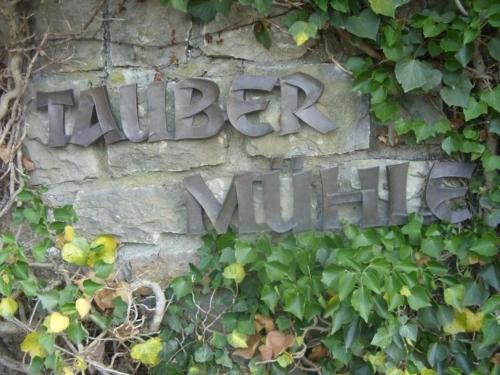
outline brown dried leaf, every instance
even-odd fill
[[[259,351],[261,356],[262,361],[267,361],[271,360],[273,356],[273,352],[272,348],[271,348],[266,345],[262,345],[259,347]]]
[[[266,345],[272,349],[272,353],[274,358],[278,357],[281,353],[293,345],[295,341],[295,337],[292,335],[288,335],[282,332],[274,330],[268,333],[266,337]]]
[[[247,338],[247,343],[248,347],[244,349],[239,349],[235,350],[232,354],[234,356],[238,356],[248,360],[252,358],[254,356],[261,339],[261,336],[257,333]]]
[[[263,329],[265,329],[266,333],[268,333],[275,330],[275,326],[273,320],[269,317],[260,314],[256,314],[255,317],[255,323],[256,331],[259,332]]]
[[[103,312],[108,311],[113,309],[113,301],[116,297],[120,297],[125,303],[129,303],[129,285],[125,282],[119,282],[112,286],[105,287],[97,292],[94,298],[94,300],[98,308]]]
[[[11,153],[9,149],[5,147],[1,146],[0,147],[0,158],[5,164],[9,163],[11,155]]]
[[[23,167],[26,171],[30,172],[34,170],[35,170],[35,166],[32,160],[29,159],[25,157],[22,158],[22,163]]]
[[[326,348],[322,345],[318,345],[313,348],[311,352],[308,356],[308,359],[314,362],[318,361],[328,355],[328,352]]]

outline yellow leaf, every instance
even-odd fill
[[[369,354],[368,357],[368,361],[375,367],[383,367],[386,361],[386,357],[384,352],[378,352],[375,354]]]
[[[420,375],[437,375],[437,372],[435,370],[426,368],[424,368],[420,370]]]
[[[412,295],[412,294],[409,288],[406,285],[401,288],[400,293],[403,296],[408,297]]]
[[[479,312],[475,313],[470,310],[466,308],[464,310],[466,318],[466,331],[469,332],[479,332],[481,329],[483,321],[484,315],[482,312]]]
[[[9,284],[10,283],[10,279],[8,275],[7,274],[3,274],[2,277],[2,279],[5,284]]]
[[[68,225],[69,226],[65,226],[64,231],[64,241],[67,242],[72,242],[75,237],[75,232],[73,227]]]
[[[20,346],[22,352],[28,353],[32,357],[36,357],[45,358],[46,354],[43,348],[40,344],[38,340],[40,335],[36,332],[32,332],[27,334]]]
[[[87,260],[87,256],[88,256],[87,252],[80,248],[75,243],[71,242],[72,243],[66,243],[63,247],[61,254],[62,258],[67,262],[72,264],[81,265],[85,265]]]
[[[244,280],[245,276],[245,271],[243,266],[239,263],[234,263],[229,265],[224,269],[223,273],[223,277],[227,279],[231,279],[235,280],[236,283],[240,283]]]
[[[77,312],[81,319],[85,318],[88,314],[89,313],[91,308],[91,303],[86,299],[84,298],[80,298],[76,300],[75,305]]]
[[[236,348],[247,348],[248,346],[247,342],[248,336],[236,330],[233,330],[230,335],[227,336],[228,343],[233,347]]]
[[[13,298],[9,297],[4,297],[0,302],[0,315],[4,318],[9,319],[13,317],[16,312],[18,308],[18,304],[17,303]]]
[[[87,364],[83,358],[79,356],[77,356],[74,361],[73,365],[76,370],[80,371],[84,371],[88,368]]]
[[[304,32],[303,32],[296,34],[294,37],[295,41],[298,47],[299,46],[300,46],[306,42],[309,38],[309,36]]]
[[[62,374],[65,375],[74,375],[74,372],[72,368],[67,366],[62,369]]]
[[[69,318],[58,312],[55,312],[51,314],[46,318],[45,324],[49,333],[58,333],[62,332],[68,328],[70,322]]]
[[[101,247],[101,249],[96,252],[96,256],[89,259],[89,263],[94,263],[92,264],[87,264],[92,267],[96,261],[101,260],[108,264],[113,264],[116,259],[116,251],[118,243],[114,237],[107,235],[103,235],[96,238],[91,244],[91,248]]]
[[[150,366],[154,366],[158,364],[160,360],[159,355],[162,350],[163,345],[161,340],[159,337],[155,337],[148,340],[143,343],[133,345],[131,349],[131,355],[132,359],[136,360],[142,363]]]
[[[481,330],[484,314],[480,312],[475,313],[466,308],[461,311],[455,310],[453,320],[451,324],[447,326],[443,329],[445,333],[454,335],[454,334],[466,332],[477,332]]]
[[[293,363],[293,359],[292,355],[288,352],[284,352],[284,353],[280,355],[277,359],[277,361],[280,366],[280,367],[285,368],[292,364]]]

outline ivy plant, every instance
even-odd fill
[[[287,374],[294,369],[304,369],[323,374],[493,374],[500,371],[496,344],[500,341],[499,303],[500,275],[498,267],[498,238],[495,232],[478,222],[468,230],[441,223],[424,225],[421,217],[413,214],[408,223],[401,227],[393,227],[360,229],[356,226],[345,224],[340,234],[308,233],[288,236],[275,241],[264,235],[253,241],[236,238],[234,234],[206,235],[199,251],[199,264],[191,264],[189,273],[173,280],[167,293],[175,299],[166,312],[160,336],[164,343],[159,364],[151,369],[153,374],[243,374]]]

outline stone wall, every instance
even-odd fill
[[[376,124],[370,123],[368,101],[351,90],[351,78],[331,63],[321,40],[312,41],[298,48],[281,26],[288,9],[274,8],[269,20],[272,24],[273,44],[268,51],[255,41],[251,27],[261,17],[247,8],[234,6],[229,17],[219,17],[205,26],[172,8],[160,6],[159,0],[108,0],[85,31],[76,35],[69,44],[55,40],[50,43],[49,52],[60,60],[34,77],[28,98],[26,150],[36,167],[31,176],[32,184],[48,186],[47,198],[52,205],[73,204],[79,217],[78,230],[88,234],[111,233],[121,240],[120,260],[135,274],[166,280],[184,270],[189,262],[195,260],[195,251],[200,243],[199,237],[186,234],[185,192],[181,180],[192,173],[200,173],[217,196],[223,198],[233,174],[243,171],[268,171],[272,157],[304,156],[305,168],[313,170],[317,180],[320,168],[340,165],[340,190],[360,188],[356,168],[381,166],[380,200],[388,200],[384,165],[409,161],[408,194],[410,212],[421,209],[423,187],[430,162],[440,151],[435,146],[413,147],[408,146],[388,147],[379,141]],[[319,104],[320,110],[337,123],[340,128],[325,136],[304,125],[298,134],[283,136],[273,133],[260,138],[245,137],[227,124],[216,137],[204,140],[165,141],[154,143],[122,142],[107,146],[99,144],[86,148],[69,145],[63,148],[48,148],[48,112],[35,109],[35,91],[53,91],[73,88],[77,98],[79,91],[94,86],[107,85],[115,116],[119,118],[118,87],[137,82],[139,90],[139,112],[142,121],[147,122],[146,87],[155,80],[166,80],[169,98],[174,83],[184,78],[203,77],[216,81],[221,90],[220,104],[224,105],[231,81],[236,74],[279,75],[298,71],[305,72],[327,83]],[[56,33],[78,32],[101,0],[76,1],[76,0],[34,2],[34,29],[40,36],[47,28]],[[426,117],[440,116],[433,107],[417,98],[409,110],[424,112]],[[276,96],[261,118],[277,125],[279,102]],[[332,39],[329,48],[341,62],[351,53]],[[66,116],[67,127],[71,131],[75,110],[68,110]],[[282,180],[282,191],[289,189],[290,177],[285,173]],[[285,197],[281,203],[285,216],[292,211]],[[357,207],[347,208],[349,217],[357,217]],[[314,185],[314,194],[320,196],[320,186]],[[172,114],[173,102],[169,101],[167,113]],[[257,215],[261,217],[257,198]]]

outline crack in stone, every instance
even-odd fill
[[[103,79],[105,82],[108,79],[110,70],[112,67],[111,44],[110,19],[110,1],[108,0],[105,4],[103,8],[103,21],[102,25],[103,31],[104,68],[105,77]]]

